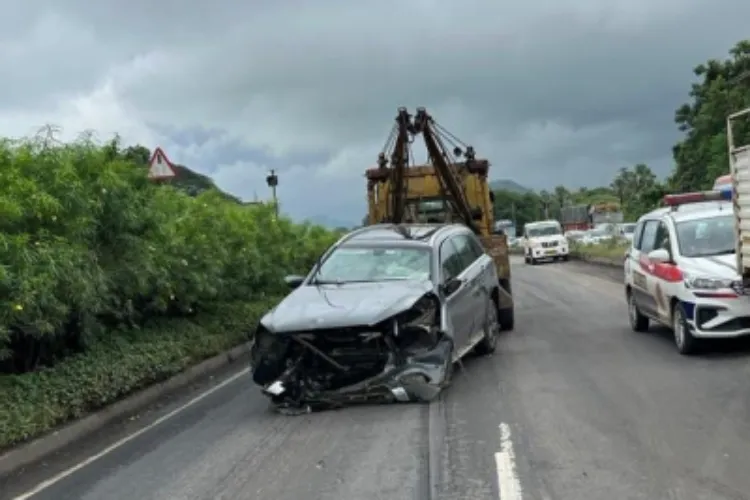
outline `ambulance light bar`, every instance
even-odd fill
[[[710,201],[732,201],[732,192],[731,187],[720,190],[687,193],[666,195],[663,200],[666,205],[671,207],[675,207],[686,204]]]

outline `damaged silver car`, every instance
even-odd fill
[[[454,363],[472,350],[484,354],[494,353],[498,329],[498,306],[509,299],[508,292],[500,286],[493,261],[484,251],[477,237],[464,225],[399,225],[381,224],[358,229],[343,237],[326,252],[307,276],[290,276],[285,280],[294,290],[262,318],[256,330],[252,350],[252,377],[278,409],[291,413],[333,408],[355,403],[431,401],[450,383]]]

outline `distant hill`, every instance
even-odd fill
[[[240,199],[223,191],[217,187],[211,178],[205,175],[198,173],[183,165],[175,164],[173,166],[177,176],[170,180],[170,185],[186,192],[192,196],[197,196],[205,191],[213,189],[220,193],[220,195],[227,199],[239,203],[243,203]],[[126,148],[122,150],[122,154],[125,158],[145,167],[147,167],[152,152],[147,148],[141,145],[137,145]]]
[[[174,167],[177,175],[170,181],[171,185],[185,191],[192,196],[197,196],[203,192],[211,189],[215,190],[223,197],[231,201],[242,203],[240,199],[218,188],[210,177],[204,175],[196,172],[182,165],[175,164]]]
[[[519,184],[514,181],[506,179],[502,179],[489,182],[490,189],[495,190],[503,190],[515,192],[523,194],[524,193],[532,192],[532,190],[523,186]]]

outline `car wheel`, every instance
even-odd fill
[[[563,261],[568,261],[569,259],[569,255],[564,255],[562,258]]]
[[[637,332],[644,332],[648,330],[649,326],[649,319],[640,312],[636,303],[633,293],[629,291],[628,296],[628,308],[630,324],[632,329]]]
[[[676,303],[672,312],[672,326],[675,343],[680,354],[689,355],[698,351],[699,345],[699,340],[690,332],[690,328],[686,320],[684,310],[681,304]]]
[[[485,355],[492,354],[496,349],[499,326],[497,308],[493,300],[491,298],[486,306],[485,323],[483,328],[484,334],[482,339],[475,348],[475,352],[480,355]]]

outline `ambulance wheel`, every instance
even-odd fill
[[[691,333],[690,328],[687,322],[684,309],[680,303],[676,302],[673,307],[672,314],[672,328],[674,336],[674,340],[679,353],[683,355],[688,355],[696,353],[699,349],[699,340]]]

